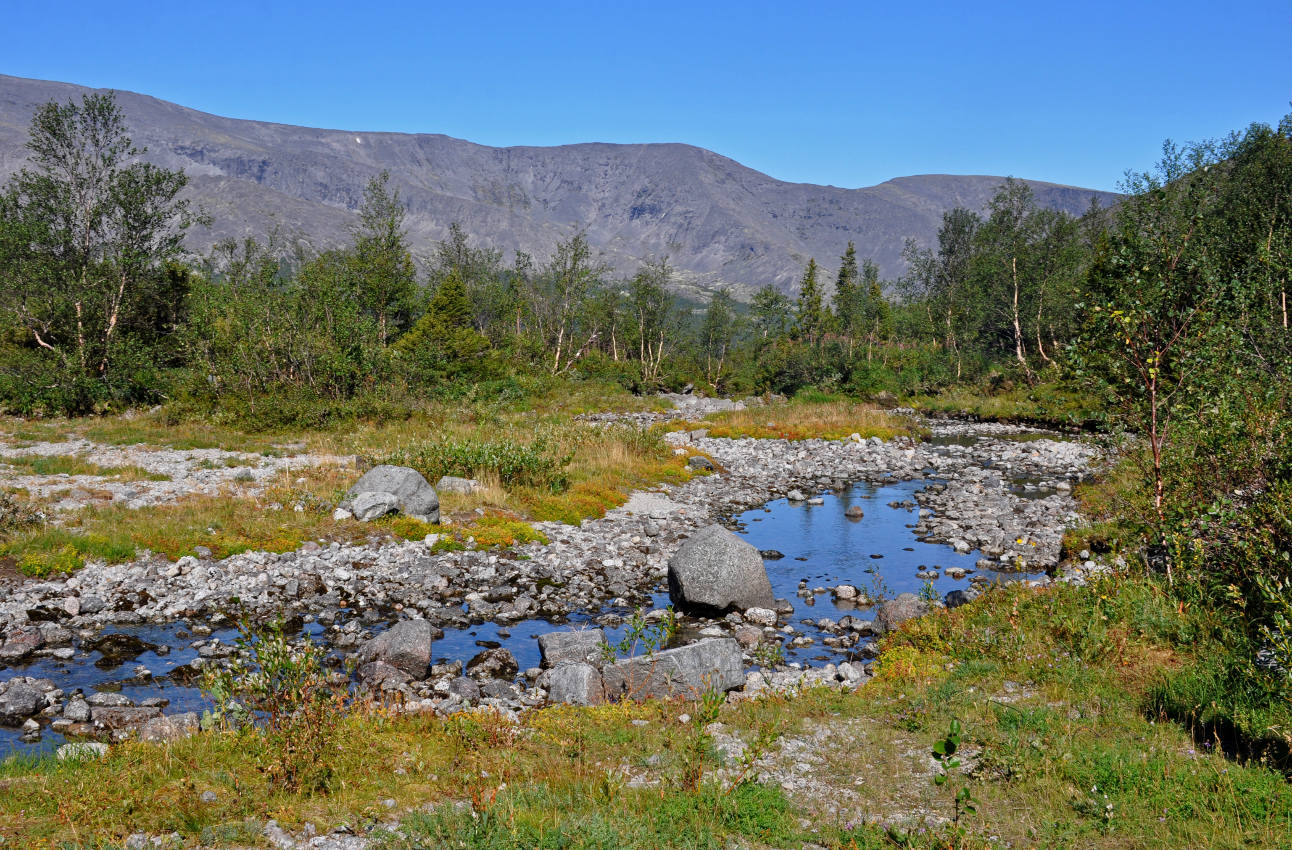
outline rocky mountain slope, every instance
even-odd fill
[[[546,259],[555,243],[584,228],[590,242],[617,271],[630,272],[642,257],[669,255],[682,283],[707,288],[725,284],[745,293],[768,282],[792,290],[809,256],[830,271],[850,239],[856,242],[859,255],[873,257],[887,277],[899,274],[905,238],[932,244],[943,212],[955,206],[982,208],[1003,178],[987,176],[924,175],[894,179],[873,187],[849,189],[779,181],[711,151],[682,144],[582,144],[551,147],[488,147],[441,135],[327,130],[218,117],[140,94],[117,93],[136,144],[148,147],[148,159],[188,172],[193,181],[188,191],[211,215],[214,223],[191,236],[193,250],[202,250],[225,236],[264,235],[273,227],[317,250],[345,243],[366,181],[385,168],[409,210],[408,227],[415,254],[427,254],[455,220],[473,237],[510,255],[516,248]],[[79,99],[84,87],[0,75],[0,180],[24,165],[27,128],[36,106],[51,100]],[[1107,206],[1116,194],[1028,180],[1042,205],[1080,214],[1094,196]]]

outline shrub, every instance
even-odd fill
[[[281,621],[258,631],[243,622],[237,644],[241,652],[226,665],[205,668],[201,688],[215,702],[214,721],[240,727],[255,751],[258,766],[272,784],[288,792],[308,794],[330,790],[347,692],[344,684],[333,684],[324,665],[327,651],[307,638],[297,644],[288,639]]]

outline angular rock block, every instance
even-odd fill
[[[547,668],[554,667],[566,662],[588,662],[600,659],[603,645],[605,641],[604,632],[600,629],[587,629],[550,632],[539,636],[538,641],[541,658],[541,666]]]
[[[412,619],[402,621],[364,644],[358,650],[359,663],[381,662],[396,668],[415,680],[425,679],[430,672],[432,641],[443,633],[425,619]]]
[[[745,680],[741,652],[738,643],[732,638],[711,638],[685,646],[619,661],[604,668],[602,674],[607,697],[612,699],[623,696],[639,701],[650,698],[665,698],[677,696],[694,699],[711,689],[725,692],[742,686]]]
[[[744,610],[755,607],[773,608],[775,603],[772,588],[759,550],[721,526],[714,524],[699,530],[674,553],[668,563],[668,581],[670,600],[682,612],[700,615],[721,615],[733,610]]]
[[[591,664],[583,662],[571,662],[562,664],[544,672],[536,683],[547,690],[549,702],[584,706],[600,704],[606,700],[603,679],[600,671]]]

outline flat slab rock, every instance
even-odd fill
[[[710,690],[729,691],[743,686],[745,679],[741,651],[737,642],[730,638],[711,638],[685,646],[618,661],[603,668],[602,673],[607,699],[623,696],[638,700],[679,696],[694,699]]]

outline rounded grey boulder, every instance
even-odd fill
[[[406,515],[427,522],[439,522],[439,499],[434,489],[420,473],[411,468],[389,465],[379,465],[370,470],[346,492],[346,500],[356,504],[361,494],[391,494],[396,498],[398,510]]]
[[[761,555],[755,547],[721,526],[714,524],[697,531],[670,558],[668,566],[669,600],[682,612],[703,615],[721,615],[733,610],[743,611],[750,608],[775,608],[774,596]]]

